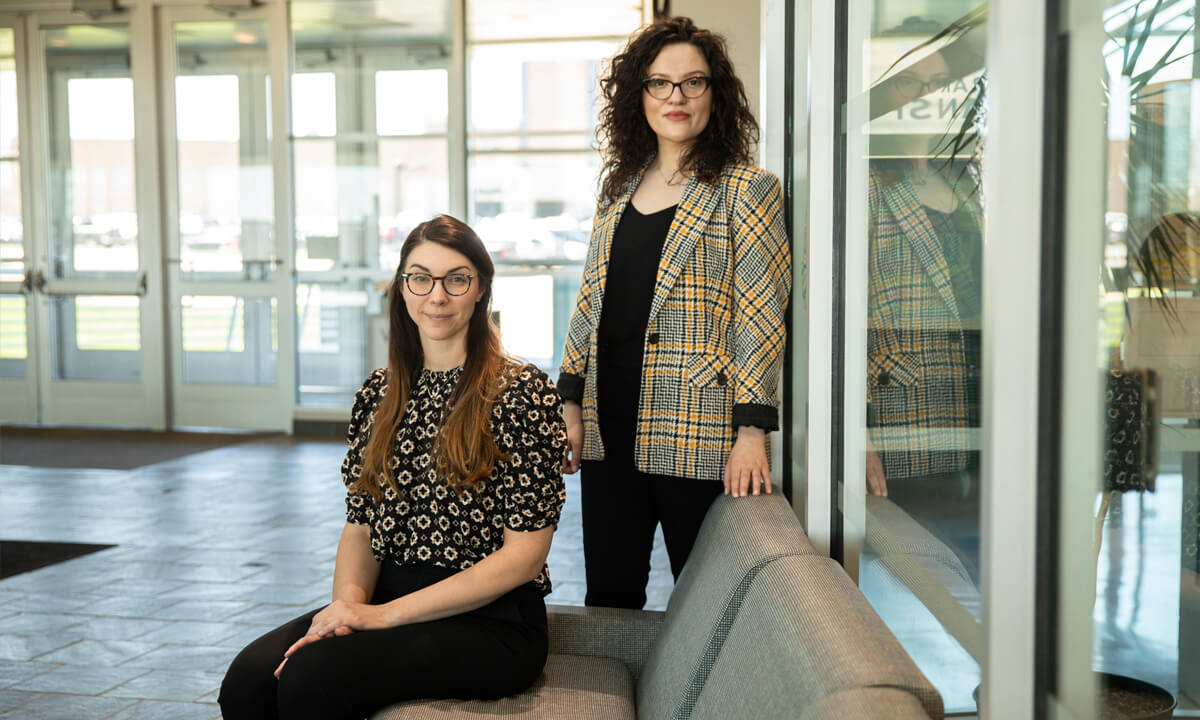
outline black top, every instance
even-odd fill
[[[949,213],[944,213],[925,206],[925,212],[936,234],[948,267],[960,318],[966,321],[977,320],[981,317],[982,303],[981,283],[982,279],[982,232],[976,220],[964,205],[960,204],[957,209]]]
[[[376,561],[391,560],[401,565],[434,565],[462,571],[503,546],[504,530],[531,531],[557,525],[566,494],[560,467],[567,443],[560,399],[549,378],[534,366],[513,367],[493,409],[492,432],[499,449],[509,460],[497,463],[488,479],[474,491],[464,490],[458,495],[434,472],[430,452],[463,368],[440,372],[422,370],[412,388],[396,437],[396,451],[390,463],[402,494],[385,485],[382,500],[377,503],[369,495],[347,492],[347,522],[369,525],[372,551]],[[377,406],[386,388],[387,371],[383,369],[373,371],[357,394],[348,430],[349,449],[342,466],[343,482],[348,486],[360,477],[363,457]],[[532,583],[545,596],[552,587],[546,566]]]
[[[937,235],[949,272],[959,316],[965,327],[961,335],[966,367],[966,401],[969,427],[980,427],[981,377],[982,348],[980,324],[982,313],[982,232],[977,220],[961,202],[957,209],[948,214],[926,207],[925,211]],[[977,467],[979,453],[975,452],[970,455],[970,468]]]
[[[646,331],[663,247],[677,207],[672,206],[648,215],[641,213],[630,201],[612,238],[601,318],[597,328],[599,426],[608,461],[632,465]]]

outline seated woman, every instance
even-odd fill
[[[287,718],[360,719],[390,704],[412,698],[494,698],[523,691],[541,674],[547,654],[545,597],[551,586],[545,562],[565,497],[561,466],[567,443],[560,398],[546,375],[532,366],[522,366],[504,355],[489,309],[495,268],[478,236],[463,222],[441,215],[416,227],[406,239],[389,297],[390,330],[389,367],[372,372],[356,397],[348,431],[349,449],[341,469],[347,493],[347,520],[338,546],[331,604],[295,619],[255,640],[234,659],[222,684],[219,701],[225,720]]]

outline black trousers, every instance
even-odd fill
[[[530,686],[542,672],[547,654],[546,610],[540,592],[529,583],[475,611],[439,620],[324,639],[303,647],[291,656],[277,680],[273,674],[287,648],[306,633],[318,609],[296,618],[252,642],[234,659],[223,681],[218,700],[225,720],[360,720],[393,703],[415,698],[495,698],[518,693]],[[385,561],[372,603],[383,603],[433,583],[453,572],[432,566],[403,567]]]
[[[723,483],[642,473],[631,462],[605,461],[583,461],[580,476],[586,586],[585,605],[640,609],[644,607],[655,528],[661,522],[673,576],[677,579],[687,560],[709,506],[723,491]]]

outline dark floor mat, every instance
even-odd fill
[[[27,572],[58,563],[101,550],[113,547],[115,545],[54,542],[0,541],[0,579]]]
[[[244,434],[162,432],[87,429],[0,427],[0,465],[19,465],[62,468],[90,468],[128,470],[238,443],[260,436]]]

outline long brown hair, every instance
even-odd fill
[[[657,151],[657,139],[646,118],[642,98],[647,70],[665,46],[678,43],[690,43],[702,53],[710,69],[711,115],[705,128],[683,155],[682,164],[705,182],[714,182],[726,166],[734,162],[751,163],[751,149],[758,142],[758,125],[750,110],[743,84],[735,74],[722,36],[697,27],[689,17],[674,17],[659,20],[636,33],[621,52],[612,59],[608,75],[599,81],[606,102],[600,111],[597,133],[603,156],[601,197],[611,202],[621,196],[627,183],[642,170],[646,163]]]
[[[413,249],[424,242],[436,243],[464,255],[474,267],[482,296],[475,306],[468,325],[466,359],[461,376],[450,399],[450,409],[434,442],[434,468],[454,490],[474,489],[489,476],[496,463],[505,459],[491,435],[489,422],[500,387],[500,376],[507,364],[497,329],[491,319],[490,306],[495,268],[479,236],[467,224],[446,215],[440,215],[413,228],[403,244],[397,270],[388,293],[389,323],[389,362],[387,387],[376,409],[359,479],[351,487],[352,491],[367,493],[379,500],[384,482],[399,494],[392,466],[397,432],[413,385],[425,363],[419,331],[409,314],[403,297],[405,265]]]

